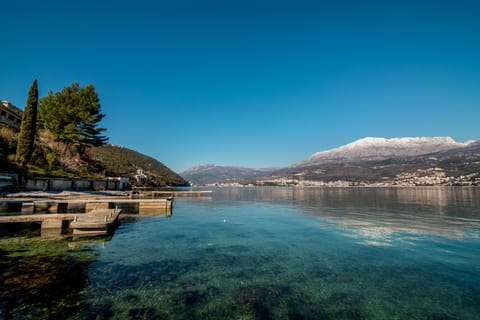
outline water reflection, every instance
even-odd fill
[[[293,204],[302,214],[314,216],[345,226],[360,234],[372,239],[372,244],[380,243],[394,233],[400,234],[435,235],[453,238],[478,237],[480,230],[480,190],[476,188],[456,188],[427,187],[423,188],[249,188],[237,188],[215,189],[215,196],[221,199],[234,199],[238,202],[248,203],[252,201],[289,205]]]

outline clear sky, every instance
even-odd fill
[[[51,90],[55,92],[72,83],[94,84],[99,94],[103,112],[107,115],[102,122],[112,143],[131,148],[156,158],[177,172],[202,163],[256,167],[286,166],[303,159],[315,152],[336,147],[364,137],[450,136],[459,141],[480,139],[480,0],[390,1],[329,1],[193,0],[189,1],[53,0],[1,1],[0,99],[8,100],[23,109],[30,84],[37,77],[41,97]]]

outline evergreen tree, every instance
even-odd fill
[[[21,127],[19,135],[17,148],[16,155],[16,161],[19,166],[23,168],[28,164],[32,156],[34,146],[34,142],[36,133],[37,111],[38,103],[38,93],[37,80],[35,79],[31,86],[29,91],[26,105],[23,113]]]
[[[93,85],[82,87],[77,83],[73,83],[72,85],[55,94],[50,91],[47,96],[40,100],[39,111],[43,127],[47,130],[54,134],[55,138],[67,146],[76,146],[81,154],[86,146],[99,146],[108,141],[107,137],[100,135],[107,129],[98,127],[99,122],[106,116],[101,111],[98,95]]]

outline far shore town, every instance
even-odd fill
[[[394,179],[386,177],[383,181],[373,182],[339,180],[331,181],[316,181],[303,179],[301,175],[297,175],[288,177],[283,177],[261,180],[251,183],[227,182],[206,184],[206,186],[287,186],[310,187],[350,187],[354,186],[377,187],[403,187],[426,186],[480,186],[480,173],[474,173],[466,175],[462,175],[457,177],[453,176],[447,176],[445,172],[442,168],[431,168],[427,169],[419,169],[413,172],[397,174]]]

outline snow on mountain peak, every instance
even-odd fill
[[[412,137],[392,138],[366,137],[337,148],[325,151],[315,153],[307,159],[296,164],[293,166],[302,166],[327,162],[339,161],[376,160],[386,159],[394,157],[411,156],[436,152],[465,146],[469,143],[460,143],[449,137]]]

